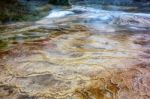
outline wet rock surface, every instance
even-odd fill
[[[150,43],[149,36],[150,38],[149,29],[149,20],[142,17],[137,20],[139,22],[127,22],[126,20],[135,18],[131,17],[129,18],[125,16],[119,24],[114,22],[115,21],[109,23],[109,18],[101,17],[109,14],[107,11],[97,15],[90,9],[88,12],[80,14],[70,15],[67,14],[67,17],[62,16],[60,19],[58,16],[57,20],[52,17],[48,18],[48,17],[42,19],[34,23],[19,23],[2,26],[6,28],[6,29],[2,31],[3,36],[0,38],[2,42],[0,52],[0,98],[5,99],[149,99],[150,95],[150,90],[149,86],[150,82]],[[92,14],[96,15],[100,18],[97,22],[97,18],[93,17]],[[11,27],[18,27],[15,29]],[[144,20],[146,22],[141,21],[140,20]]]

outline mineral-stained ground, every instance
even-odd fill
[[[43,19],[35,23],[26,22],[18,23],[7,25],[0,26],[2,36],[0,42],[0,99],[150,99],[150,35],[149,31],[140,30],[134,30],[134,31],[123,28],[112,27],[108,25],[104,25],[100,26],[96,29],[87,25],[81,24],[77,24],[79,22],[71,23],[75,21],[73,17],[69,18],[64,18],[54,21],[55,25],[51,25],[51,21],[48,21],[48,19]],[[81,17],[77,19],[81,19]]]

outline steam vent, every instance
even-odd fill
[[[0,99],[150,99],[150,0],[0,0]]]

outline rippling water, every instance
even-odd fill
[[[0,65],[0,98],[5,99],[149,99],[150,97],[150,51],[150,14],[140,12],[136,13],[132,12],[103,10],[96,7],[82,6],[71,6],[73,7],[64,9],[60,8],[49,11],[49,15],[35,22],[23,22],[5,25],[0,26]]]

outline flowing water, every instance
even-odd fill
[[[143,13],[139,11],[133,11],[134,7],[111,7],[118,10],[101,9],[101,7],[94,5],[73,5],[69,7],[64,8],[58,7],[50,11],[48,15],[41,19],[35,22],[18,22],[13,24],[1,25],[0,28],[0,93],[0,99],[149,99],[150,97],[150,13]]]

